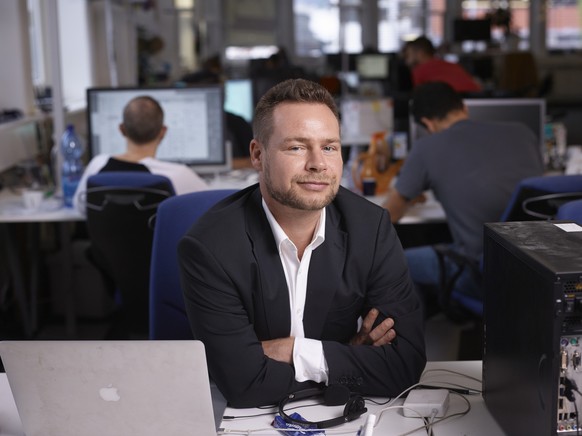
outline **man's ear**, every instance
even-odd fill
[[[264,150],[263,146],[258,140],[254,139],[250,143],[250,157],[252,166],[258,171],[262,171],[262,161]]]
[[[167,126],[163,125],[158,136],[158,142],[161,142],[165,136],[167,132]]]
[[[124,137],[128,136],[126,134],[125,128],[123,123],[120,123],[119,126],[118,126],[121,133]]]
[[[436,128],[436,123],[435,121],[425,117],[422,117],[420,120],[421,122],[426,128],[430,133],[434,133],[437,131]]]

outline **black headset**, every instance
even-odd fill
[[[287,422],[307,426],[313,426],[320,429],[336,426],[354,420],[358,418],[367,411],[363,397],[357,394],[352,394],[346,386],[337,384],[333,384],[324,389],[314,388],[299,391],[290,394],[282,399],[279,403],[279,415]],[[296,419],[291,417],[285,413],[284,408],[289,402],[316,397],[323,397],[324,404],[328,406],[336,406],[346,404],[342,416],[322,421],[305,421]]]

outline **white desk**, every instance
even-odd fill
[[[480,394],[466,397],[471,404],[471,411],[465,416],[452,418],[434,425],[433,429],[436,436],[464,435],[469,436],[495,436],[504,434],[488,411]],[[21,423],[17,411],[5,374],[0,374],[0,436],[24,436]],[[399,408],[384,413],[375,428],[374,435],[381,436],[400,435],[421,426],[422,420],[415,418],[405,418]],[[257,434],[264,435],[281,436],[271,426],[273,415],[222,422],[221,426],[230,430],[230,434],[245,434],[233,431],[237,429],[244,430],[264,428],[269,430]],[[455,362],[428,362],[427,370],[447,369],[481,379],[481,361],[457,361]],[[440,371],[431,371],[424,374],[421,381],[426,384],[436,385],[443,382],[455,383],[475,389],[480,389],[481,383],[460,376]],[[332,407],[319,406],[303,409],[298,412],[308,419],[325,419],[341,415],[342,406]],[[366,419],[365,415],[359,419],[347,424],[327,430],[327,434],[332,435],[338,432],[353,429],[353,432],[345,433],[354,435]],[[466,403],[456,395],[451,395],[449,413],[462,412],[466,407]],[[265,410],[253,409],[237,409],[227,408],[224,414],[234,416],[261,413]],[[367,402],[369,413],[378,413],[384,406],[373,405]],[[416,436],[427,435],[426,431],[419,430],[412,434]]]
[[[431,191],[425,193],[426,199],[425,203],[418,203],[411,206],[404,216],[400,220],[398,224],[403,224],[446,223],[446,215],[440,203],[435,198]],[[228,174],[219,174],[207,180],[210,189],[242,189],[255,183],[258,182],[258,176],[254,170],[245,169],[235,170]],[[386,199],[385,195],[379,196],[364,197],[377,205],[382,205]]]
[[[425,192],[426,201],[423,203],[417,203],[413,205],[407,210],[405,214],[397,223],[401,225],[414,224],[439,223],[443,223],[446,222],[446,215],[442,206],[435,198],[431,191]],[[370,201],[378,205],[382,205],[386,200],[386,195],[377,196],[365,197]]]
[[[2,373],[0,375],[0,436],[25,436],[23,431],[22,426],[8,382],[6,374]]]
[[[65,258],[71,258],[70,234],[67,224],[76,221],[84,220],[83,216],[77,211],[71,208],[63,208],[61,199],[49,198],[44,200],[38,210],[30,211],[24,208],[21,196],[9,189],[5,189],[0,192],[0,236],[5,242],[6,257],[8,260],[16,297],[18,300],[25,334],[28,338],[34,333],[37,327],[37,297],[39,257],[38,236],[39,230],[37,224],[51,222],[58,225],[60,245],[64,253]],[[22,266],[17,255],[17,242],[14,237],[14,233],[10,231],[9,224],[25,223],[31,224],[27,230],[28,234],[28,252],[30,259],[29,277],[30,277],[29,291],[26,290],[24,274]],[[67,289],[66,314],[67,333],[72,336],[75,329],[74,306],[74,298],[72,286],[72,270],[66,270],[63,278]],[[70,261],[67,266],[72,268]]]
[[[460,417],[455,417],[434,425],[433,430],[436,436],[464,435],[471,436],[495,436],[504,434],[487,409],[481,395],[470,395],[466,397],[471,405],[471,410],[467,415]],[[428,385],[446,386],[445,382],[458,384],[474,389],[481,390],[481,383],[475,381],[462,376],[435,370],[444,369],[460,372],[469,376],[481,379],[482,366],[481,361],[457,361],[453,362],[429,362],[422,378],[421,382]],[[402,415],[401,409],[393,409],[383,413],[374,431],[374,435],[382,436],[399,435],[406,433],[422,425],[422,420],[415,418],[407,418]],[[273,429],[258,433],[262,435],[280,435],[270,426],[274,415],[224,421],[221,426],[229,430],[229,434],[244,434],[244,432],[236,432],[233,430],[262,429]],[[332,407],[319,406],[297,410],[304,418],[312,420],[320,420],[340,416],[344,406]],[[367,413],[357,420],[335,428],[327,430],[327,434],[352,429],[354,435],[365,421]],[[465,401],[456,395],[451,394],[448,414],[464,411],[467,407]],[[265,412],[257,409],[240,409],[226,408],[225,415],[235,416],[255,414]],[[374,413],[378,416],[380,412],[384,407],[367,402],[368,413]],[[426,436],[426,431],[420,430],[411,434]],[[290,404],[309,404],[308,400]],[[399,399],[396,404],[401,405],[403,401]]]

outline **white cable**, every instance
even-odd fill
[[[475,381],[482,384],[482,380],[457,371],[439,368],[432,368],[434,369],[429,369],[424,371],[421,376],[421,378],[427,374],[431,373],[432,372],[445,372],[461,376]]]

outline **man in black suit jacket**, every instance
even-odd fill
[[[194,335],[205,343],[210,374],[231,405],[237,407],[250,407],[275,403],[291,392],[321,384],[341,384],[366,395],[395,396],[418,380],[426,362],[421,308],[408,273],[401,246],[386,211],[339,186],[343,167],[337,109],[330,94],[315,83],[299,79],[286,81],[272,88],[257,105],[253,124],[255,137],[251,143],[251,160],[259,175],[259,184],[243,190],[219,203],[197,222],[180,243],[179,254],[186,307]]]

